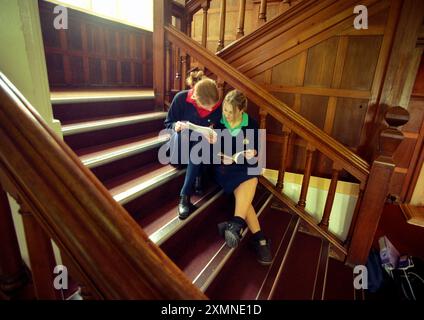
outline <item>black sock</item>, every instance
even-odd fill
[[[262,240],[266,240],[264,233],[261,230],[252,235],[254,241],[258,242]]]
[[[238,216],[234,216],[231,221],[232,223],[237,224],[240,226],[242,226],[240,227],[244,229],[248,226],[247,225],[244,219]]]

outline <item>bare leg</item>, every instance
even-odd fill
[[[248,226],[252,233],[255,233],[260,230],[260,228],[256,213],[252,205],[252,202],[255,194],[256,188],[258,182],[257,178],[253,178],[246,181],[239,185],[234,191],[236,201],[235,210],[235,216],[241,217],[247,222]]]
[[[246,219],[246,222],[252,234],[254,234],[261,230],[257,215],[252,205],[251,205],[248,212]]]

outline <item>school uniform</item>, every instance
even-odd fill
[[[230,126],[223,115],[217,127],[218,136],[220,153],[230,157],[239,152],[251,149],[256,150],[258,153],[256,157],[248,161],[243,155],[238,156],[235,162],[231,164],[219,164],[215,165],[215,177],[217,182],[223,189],[225,193],[231,193],[242,183],[253,178],[258,176],[260,174],[250,172],[249,168],[253,169],[257,167],[257,157],[260,152],[259,135],[257,122],[246,113],[243,113],[242,121],[238,127],[232,128]],[[218,161],[220,157],[216,152],[214,161]],[[225,138],[229,142],[226,148],[225,145]],[[231,150],[229,150],[229,145],[231,145]]]
[[[171,136],[169,143],[171,162],[171,164],[179,166],[181,165],[182,158],[188,160],[187,167],[186,175],[183,187],[181,191],[180,195],[191,195],[195,178],[200,174],[201,164],[194,164],[188,156],[187,154],[183,155],[181,153],[182,137],[189,139],[190,135],[190,131],[188,135],[181,132],[175,132],[174,130],[176,121],[188,121],[197,125],[209,127],[215,127],[220,121],[222,113],[221,100],[210,111],[202,108],[197,105],[196,101],[192,99],[193,90],[187,90],[177,93],[172,102],[166,119],[164,124],[167,129],[172,129]],[[190,152],[193,146],[199,143],[200,139],[197,141],[189,141],[188,143]],[[173,154],[177,154],[178,156],[173,157]]]

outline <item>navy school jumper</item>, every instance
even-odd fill
[[[188,90],[177,93],[172,102],[165,122],[165,128],[172,129],[171,139],[169,143],[170,149],[170,153],[178,152],[181,156],[181,132],[177,133],[174,130],[175,123],[178,121],[188,121],[197,125],[215,128],[219,123],[221,119],[222,113],[221,101],[217,103],[211,111],[203,109],[197,106],[195,101],[191,98],[192,90]],[[184,184],[179,195],[191,195],[193,192],[193,186],[195,178],[199,176],[202,164],[194,164],[189,157]],[[189,151],[198,142],[189,142]],[[175,162],[175,158],[172,164],[180,164]],[[173,148],[177,148],[179,150],[173,150]]]
[[[219,123],[216,128],[221,130],[218,137],[221,141],[220,146],[221,153],[231,156],[239,152],[251,149],[256,150],[260,154],[262,150],[259,138],[258,125],[256,121],[248,115],[246,114],[247,121],[239,127],[240,128],[235,135],[230,134],[230,130],[225,126],[223,118]],[[249,173],[248,169],[258,168],[257,156],[249,161],[241,156],[239,156],[234,163],[229,165],[221,164],[215,165],[215,177],[217,182],[223,189],[225,193],[232,193],[241,183],[261,175],[255,170]],[[231,150],[225,150],[223,139],[227,136],[231,136]]]

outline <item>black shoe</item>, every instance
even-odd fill
[[[273,259],[272,256],[270,246],[270,240],[268,239],[263,239],[258,241],[252,240],[251,244],[255,252],[257,257],[257,261],[262,265],[263,265],[267,266],[271,264]]]
[[[197,195],[202,195],[203,193],[202,183],[202,179],[201,176],[197,176],[199,177],[196,177],[194,185],[194,193]]]
[[[243,231],[243,229],[239,224],[230,222],[224,222],[219,224],[218,225],[218,230],[219,234],[225,238],[225,241],[228,247],[232,248],[236,248],[238,245],[241,239]]]
[[[183,220],[189,217],[190,214],[193,207],[193,206],[190,202],[190,197],[186,195],[184,195],[180,197],[180,201],[178,207],[178,214],[180,219]]]

